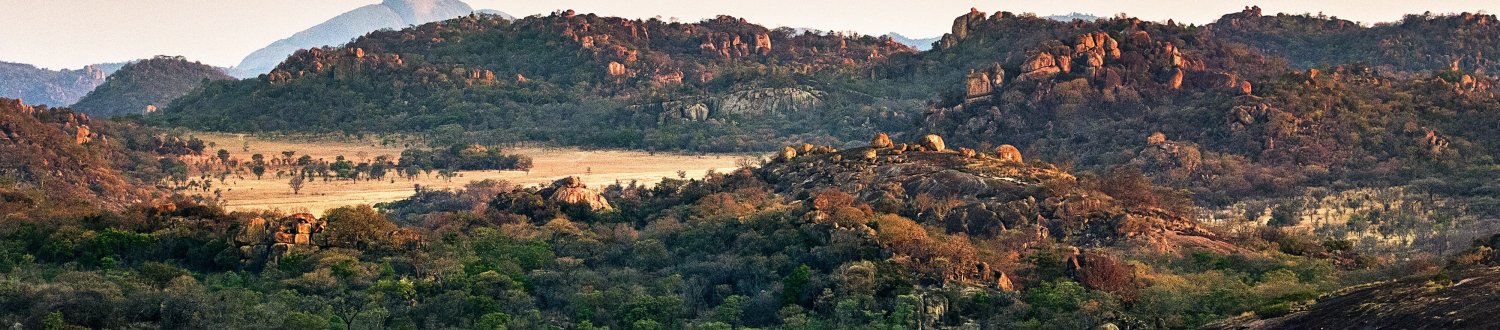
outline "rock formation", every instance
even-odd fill
[[[878,149],[889,148],[893,147],[894,145],[892,141],[886,133],[878,133],[872,140],[870,147]]]
[[[822,106],[822,92],[800,88],[763,88],[734,92],[717,101],[718,113],[731,114],[754,115],[787,112],[795,112],[815,109]]]
[[[755,49],[757,53],[763,56],[769,55],[772,50],[772,43],[771,39],[769,35],[765,33],[757,33],[755,36]]]
[[[548,198],[553,201],[561,203],[586,205],[594,210],[609,210],[611,207],[607,200],[597,191],[590,189],[577,177],[570,176],[554,182],[552,186],[552,190]]]
[[[966,104],[981,103],[991,101],[995,92],[1003,85],[1005,71],[998,62],[992,68],[981,70],[971,70],[966,77],[966,92],[964,102]]]
[[[320,233],[325,229],[327,224],[323,221],[308,213],[297,213],[282,219],[279,224],[279,228],[274,232],[273,239],[276,244],[307,245],[313,245],[313,235]]]
[[[944,151],[946,147],[943,140],[940,136],[933,134],[927,134],[921,141],[921,145],[925,148],[930,151]]]
[[[1011,162],[1020,163],[1024,162],[1020,151],[1015,147],[1009,144],[1005,144],[998,147],[996,150],[997,157],[1002,160]]]
[[[1037,80],[1047,78],[1062,72],[1058,65],[1058,58],[1049,52],[1039,52],[1021,65],[1022,74],[1016,78],[1019,81],[1026,81]]]
[[[944,49],[949,48],[955,45],[960,41],[967,38],[986,18],[986,13],[978,10],[972,7],[969,13],[955,18],[950,33],[945,35],[940,39],[939,46]]]
[[[1172,73],[1167,82],[1167,86],[1171,89],[1180,89],[1182,85],[1184,77],[1184,71],[1180,68],[1172,69]]]
[[[607,67],[607,73],[612,77],[621,77],[625,76],[627,72],[625,67],[622,63],[611,61]]]

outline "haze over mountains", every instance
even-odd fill
[[[0,97],[24,100],[27,104],[42,104],[64,106],[72,104],[102,83],[108,75],[119,69],[125,63],[91,65],[77,70],[66,69],[57,71],[37,67],[28,64],[0,62]]]
[[[381,3],[364,6],[337,16],[317,25],[271,44],[248,55],[229,71],[233,76],[247,78],[268,72],[296,50],[327,46],[336,46],[350,41],[354,38],[376,30],[387,29],[396,29],[476,13],[468,4],[458,0],[385,0]],[[510,16],[502,12],[491,10],[482,10],[478,13],[498,15],[509,18]]]

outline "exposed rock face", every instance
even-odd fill
[[[1490,329],[1500,322],[1500,316],[1490,307],[1500,303],[1500,296],[1494,293],[1500,289],[1500,267],[1482,267],[1460,271],[1445,271],[1454,283],[1447,286],[1429,276],[1417,276],[1359,286],[1342,291],[1334,296],[1318,299],[1316,303],[1302,310],[1282,316],[1265,319],[1246,317],[1235,318],[1208,325],[1203,329],[1482,329]]]
[[[607,70],[608,74],[612,77],[621,77],[625,76],[627,72],[625,66],[621,63],[612,61],[607,65]]]
[[[878,133],[872,140],[870,147],[879,149],[884,148],[890,148],[894,146],[892,141],[886,133]]]
[[[66,69],[54,71],[25,64],[0,62],[0,98],[20,99],[30,104],[44,104],[52,106],[67,106],[76,102],[98,86],[106,82],[106,77],[124,64],[105,64],[91,65],[75,70]]]
[[[707,120],[709,112],[708,106],[698,103],[682,109],[682,113],[683,117],[693,121],[700,121]]]
[[[986,73],[971,70],[966,79],[967,83],[966,100],[972,100],[983,97],[987,97],[993,92],[993,88],[990,76]]]
[[[996,153],[999,159],[1010,162],[1020,163],[1024,162],[1020,151],[1015,147],[1009,144],[1005,144],[1000,146],[996,149]]]
[[[946,147],[943,140],[940,136],[933,134],[927,134],[921,141],[921,145],[925,148],[930,151],[944,151]]]
[[[1004,291],[1008,292],[1012,292],[1016,291],[1016,289],[1010,278],[1003,272],[999,272],[999,274],[996,278],[996,287]]]
[[[1178,68],[1179,69],[1174,69],[1172,75],[1168,78],[1167,85],[1170,89],[1177,90],[1175,89],[1180,89],[1183,83],[1184,73],[1182,69]]]
[[[971,31],[975,30],[986,18],[986,13],[978,10],[972,7],[969,13],[955,18],[950,33],[943,36],[939,43],[940,47],[945,49],[957,44],[958,41],[965,39],[970,35]]]
[[[343,44],[352,39],[373,31],[384,29],[397,29],[476,13],[497,15],[510,19],[509,15],[497,11],[485,10],[476,11],[460,0],[385,0],[378,4],[367,5],[339,15],[315,26],[299,32],[285,39],[279,40],[250,54],[231,70],[230,74],[240,78],[249,78],[271,71],[289,55],[298,50]]]
[[[997,62],[992,68],[981,70],[972,70],[966,78],[966,93],[964,102],[968,104],[984,102],[992,100],[994,92],[998,90],[1003,84],[1005,71]]]
[[[1449,145],[1449,139],[1444,135],[1432,129],[1427,129],[1424,139],[1427,143],[1429,148],[1429,152],[1435,155],[1441,154]]]
[[[755,48],[757,53],[763,56],[769,55],[772,50],[772,43],[771,39],[769,35],[765,33],[757,33],[755,36]]]
[[[552,191],[549,199],[561,203],[586,205],[595,210],[607,210],[612,208],[604,197],[597,191],[590,189],[577,177],[568,177],[554,182]]]
[[[1047,78],[1062,72],[1058,65],[1058,58],[1050,53],[1046,52],[1040,52],[1022,64],[1021,69],[1023,73],[1017,77],[1017,81],[1029,81]]]
[[[788,146],[782,149],[782,151],[778,155],[777,160],[785,162],[785,161],[789,161],[793,159],[797,156],[797,150],[792,147]]]
[[[303,245],[312,245],[313,241],[314,235],[322,232],[327,226],[326,222],[317,218],[311,214],[305,213],[297,213],[282,219],[278,229],[274,232],[273,239],[275,243],[280,244]]]
[[[90,129],[88,125],[80,125],[76,128],[75,137],[75,143],[81,145],[91,141],[90,135],[91,133]]]
[[[1121,55],[1121,51],[1118,46],[1118,42],[1107,33],[1101,31],[1083,35],[1078,38],[1074,45],[1073,50],[1075,54],[1098,54],[1101,58],[1106,57],[1110,59],[1119,59]]]
[[[737,92],[727,95],[718,101],[718,111],[727,114],[755,115],[775,113],[804,111],[818,108],[822,106],[822,93],[799,88],[763,88]]]

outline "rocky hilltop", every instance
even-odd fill
[[[137,203],[150,197],[151,190],[137,178],[123,174],[115,163],[130,156],[122,145],[120,129],[113,128],[115,124],[96,120],[87,115],[63,109],[27,105],[13,99],[0,99],[0,152],[6,157],[0,157],[0,194],[4,195],[0,208],[0,214],[11,214],[35,208],[63,210],[69,208],[117,207],[129,203]]]
[[[104,84],[100,85],[71,107],[77,111],[94,116],[104,117],[134,114],[149,114],[164,108],[173,100],[184,95],[206,81],[234,79],[218,68],[195,62],[190,62],[181,57],[157,56],[157,57],[128,64],[109,76]]]
[[[370,32],[385,29],[399,29],[415,25],[467,15],[475,12],[470,6],[458,0],[385,0],[378,4],[367,5],[345,13],[271,44],[248,55],[229,72],[235,76],[242,78],[251,78],[268,72],[289,55],[298,50],[328,46],[337,46]],[[483,13],[509,18],[506,14],[495,11],[483,11]]]
[[[883,211],[903,214],[953,233],[959,233],[978,238],[993,238],[1003,232],[1024,231],[1036,238],[1081,247],[1114,247],[1147,248],[1154,251],[1177,251],[1181,249],[1209,249],[1226,252],[1237,251],[1232,245],[1218,241],[1213,233],[1176,211],[1164,209],[1161,204],[1141,203],[1128,195],[1123,199],[1084,184],[1075,176],[1044,162],[1025,162],[1013,146],[1005,145],[986,151],[947,146],[940,136],[929,135],[910,143],[895,143],[882,133],[867,147],[844,149],[806,144],[783,149],[774,162],[759,170],[776,189],[790,196],[812,196],[831,189],[848,193],[857,201],[869,204]]]
[[[0,62],[0,97],[23,100],[31,104],[43,104],[55,106],[66,106],[74,103],[103,82],[107,76],[120,68],[122,64],[110,64],[92,65],[76,70],[68,70],[54,71],[25,64]]]
[[[915,54],[913,49],[887,38],[766,28],[735,17],[723,16],[688,24],[621,18],[563,11],[513,21],[489,15],[475,15],[403,29],[374,32],[341,47],[325,47],[297,51],[263,77],[243,81],[212,83],[156,117],[168,124],[220,130],[272,129],[313,130],[420,131],[451,124],[480,129],[507,129],[504,135],[539,136],[563,142],[614,145],[673,144],[676,149],[695,144],[719,151],[767,149],[779,140],[800,140],[787,135],[751,133],[779,130],[807,117],[825,117],[828,111],[854,112],[883,111],[896,116],[891,106],[868,108],[856,103],[869,99],[869,93],[824,82],[824,77],[850,77],[878,74],[872,69],[892,58]],[[805,126],[808,135],[851,134],[836,126]],[[679,134],[706,128],[737,131],[732,134]],[[478,108],[459,112],[455,102],[467,103]],[[543,122],[570,122],[574,125],[534,125]],[[308,106],[316,106],[322,111],[306,111]],[[874,128],[883,123],[859,123]]]
[[[1490,307],[1500,302],[1493,292],[1500,289],[1500,268],[1490,267],[1457,272],[1442,279],[1422,278],[1408,278],[1369,284],[1349,288],[1321,299],[1317,304],[1284,316],[1265,319],[1235,318],[1205,328],[1212,329],[1385,329],[1391,328],[1410,329],[1432,328],[1437,329],[1492,329],[1500,325],[1500,319]]]

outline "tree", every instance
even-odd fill
[[[303,186],[305,182],[305,179],[303,175],[296,175],[290,179],[289,183],[289,187],[294,191],[294,194],[300,194],[300,190]]]
[[[262,179],[263,176],[266,171],[266,167],[261,164],[256,164],[251,167],[251,171],[255,174],[258,180]]]
[[[223,164],[228,164],[230,156],[230,151],[223,149],[218,150],[216,155],[218,160]]]
[[[323,234],[330,246],[362,249],[372,246],[384,246],[389,240],[389,234],[397,229],[396,225],[368,205],[348,206],[329,210],[324,220],[328,223]]]

